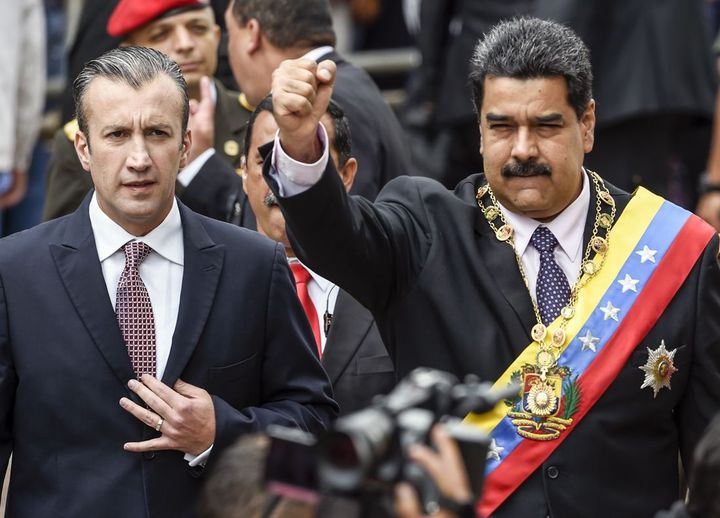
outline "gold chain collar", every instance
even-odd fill
[[[548,343],[547,327],[543,324],[537,303],[530,292],[526,273],[522,261],[515,248],[513,229],[507,222],[489,185],[485,184],[478,188],[476,194],[477,203],[490,227],[498,240],[507,243],[513,250],[521,276],[528,291],[537,323],[531,328],[531,337],[539,348],[536,359],[543,378],[548,371],[557,365],[560,349],[565,344],[567,322],[574,317],[579,290],[589,282],[601,269],[610,246],[609,239],[609,231],[614,223],[616,212],[615,202],[601,178],[594,172],[588,171],[596,192],[595,217],[591,236],[586,247],[580,269],[580,276],[571,289],[570,300],[560,313],[561,319],[559,325],[552,334]],[[495,222],[499,219],[503,224],[498,227]],[[603,206],[609,207],[609,213],[603,210]]]

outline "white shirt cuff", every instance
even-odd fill
[[[187,187],[192,181],[210,157],[214,155],[216,149],[212,148],[209,148],[202,153],[194,160],[188,164],[179,173],[177,179],[184,187]]]
[[[328,163],[329,156],[327,132],[321,122],[318,126],[317,135],[323,147],[323,153],[319,160],[311,164],[296,161],[285,153],[280,143],[279,129],[276,133],[271,161],[271,166],[270,176],[278,182],[280,196],[289,197],[304,192],[319,181]]]
[[[191,467],[200,466],[205,466],[208,458],[213,447],[212,444],[208,449],[196,456],[189,453],[184,454],[184,460],[188,461],[188,465]]]

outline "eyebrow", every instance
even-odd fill
[[[490,112],[486,114],[486,120],[489,122],[500,122],[510,120],[510,117],[505,115],[496,114],[491,112]]]
[[[539,116],[535,118],[536,121],[541,123],[554,122],[562,121],[563,119],[562,114],[558,113],[551,113],[551,114]]]

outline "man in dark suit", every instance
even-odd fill
[[[390,393],[396,382],[393,366],[370,312],[343,290],[305,267],[296,257],[287,237],[284,218],[262,174],[263,145],[271,143],[278,128],[272,115],[272,96],[267,96],[258,106],[250,118],[243,146],[243,185],[250,205],[256,217],[259,232],[284,246],[294,272],[308,271],[305,287],[298,285],[298,294],[306,290],[312,306],[307,309],[307,316],[317,334],[318,346],[324,366],[332,384],[335,397],[342,415],[367,407],[375,395]],[[328,129],[331,156],[346,190],[350,190],[357,171],[358,163],[351,153],[351,136],[348,121],[340,107],[331,100],[322,121]]]
[[[333,48],[335,37],[327,0],[234,0],[228,7],[225,17],[229,38],[230,63],[237,82],[252,105],[257,105],[270,91],[272,73],[283,60],[306,56],[312,60],[329,59],[337,63],[338,71],[333,98],[347,114],[353,136],[354,153],[359,163],[357,176],[351,192],[372,200],[387,182],[397,176],[409,173],[409,158],[399,123],[368,74],[344,60]]]
[[[204,0],[163,0],[149,3],[143,0],[121,0],[108,21],[107,33],[122,38],[121,46],[144,46],[162,51],[179,64],[187,81],[192,102],[190,127],[195,137],[188,165],[179,176],[176,189],[181,201],[196,212],[225,221],[237,221],[244,202],[240,179],[234,170],[239,164],[240,147],[246,122],[251,110],[242,94],[226,89],[217,79],[210,82],[202,77],[213,77],[217,64],[217,50],[220,39],[220,30],[215,21],[212,8]],[[92,179],[82,168],[73,147],[74,138],[78,129],[77,120],[73,119],[57,132],[54,139],[52,156],[47,179],[44,219],[48,220],[74,212],[92,186]]]
[[[0,447],[3,473],[12,454],[7,516],[105,516],[192,517],[204,470],[240,435],[276,423],[320,432],[336,412],[328,380],[314,354],[311,332],[297,299],[282,248],[252,232],[201,216],[179,203],[174,196],[175,176],[187,160],[192,134],[186,129],[189,105],[181,69],[159,51],[138,47],[116,49],[89,63],[74,83],[80,129],[75,138],[75,149],[96,186],[76,212],[7,239],[0,245],[0,306]]]
[[[274,114],[280,130],[264,168],[286,218],[292,247],[305,264],[342,286],[372,312],[400,377],[422,364],[463,376],[471,372],[502,387],[518,383],[519,393],[486,415],[467,418],[492,434],[480,511],[486,516],[597,516],[644,517],[669,506],[678,496],[678,451],[690,472],[693,448],[720,405],[720,322],[714,317],[720,308],[720,270],[717,263],[718,235],[700,219],[644,189],[631,195],[606,184],[600,176],[583,168],[584,157],[593,147],[595,117],[589,52],[573,31],[555,23],[528,17],[499,24],[476,46],[471,77],[478,116],[485,173],[468,177],[451,192],[432,180],[401,177],[387,185],[375,203],[346,195],[327,155],[323,125],[317,125],[331,92],[335,64],[298,60],[283,62],[273,81]],[[295,167],[288,157],[307,165]]]

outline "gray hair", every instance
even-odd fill
[[[555,77],[564,77],[567,83],[568,101],[580,119],[592,97],[592,72],[589,50],[577,34],[570,29],[555,22],[529,17],[521,17],[496,24],[476,46],[471,63],[470,78],[476,112],[480,116],[484,92],[484,81],[487,76],[525,79]]]
[[[281,49],[316,47],[326,45],[335,45],[336,37],[332,25],[332,21],[328,0],[233,0],[232,13],[239,26],[244,27],[251,19],[255,19],[259,22],[261,29],[272,44]]]
[[[102,77],[115,81],[124,82],[136,90],[153,80],[161,74],[165,74],[174,81],[181,95],[183,105],[182,134],[186,133],[189,115],[189,100],[186,82],[178,65],[171,59],[163,53],[151,48],[129,46],[112,49],[99,57],[86,63],[82,70],[73,83],[73,94],[79,129],[84,133],[89,145],[89,137],[87,125],[87,116],[84,104],[84,98],[91,82],[98,77]]]

